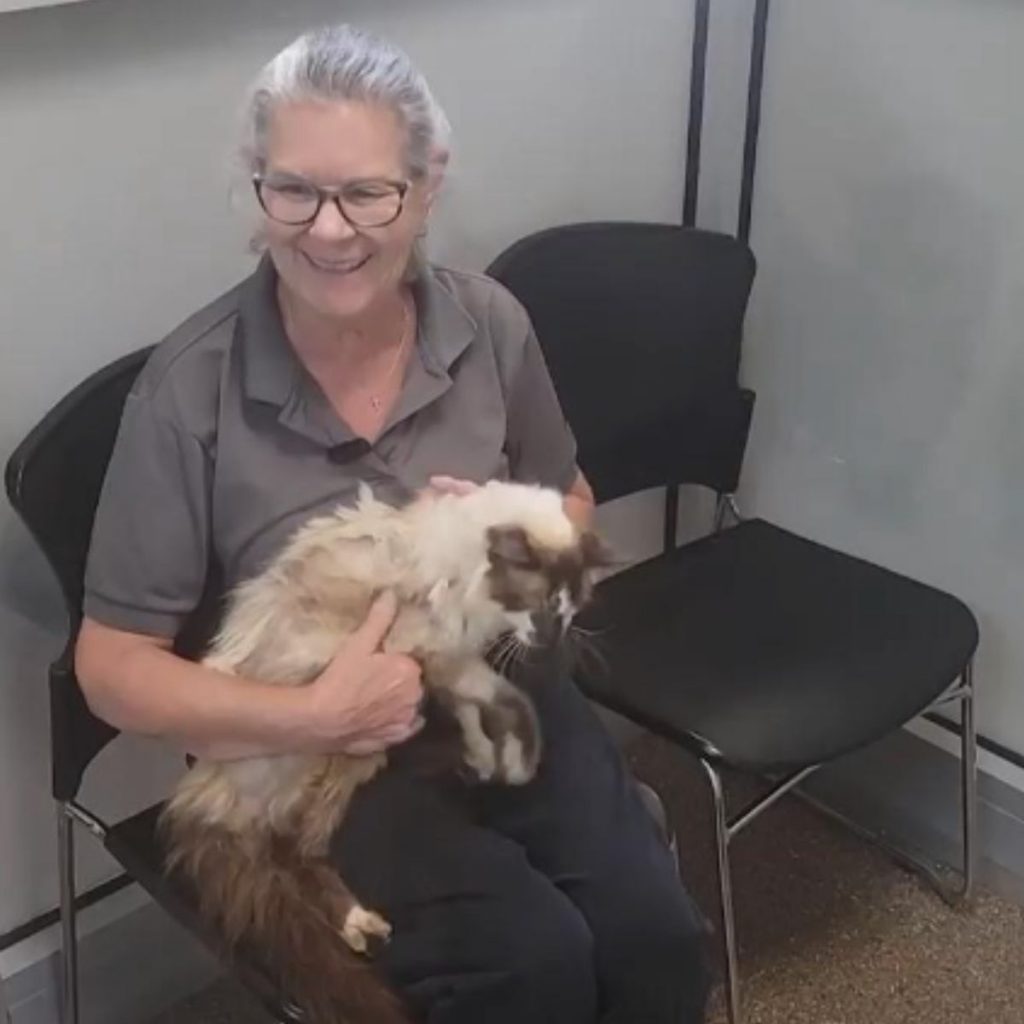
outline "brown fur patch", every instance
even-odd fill
[[[407,1024],[408,1018],[400,1004],[368,962],[354,954],[340,935],[356,900],[327,861],[302,856],[293,839],[265,831],[241,837],[219,828],[165,819],[169,868],[202,895],[198,901],[203,921],[220,940],[227,956],[257,953],[284,994],[299,1003],[311,1024]]]
[[[488,531],[489,578],[492,596],[504,607],[513,611],[540,612],[550,595],[564,587],[577,607],[582,606],[589,598],[592,586],[590,576],[592,570],[611,564],[611,554],[597,535],[589,530],[581,533],[573,547],[553,548],[536,542],[521,525],[491,527]]]

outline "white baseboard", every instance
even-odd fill
[[[958,867],[961,849],[958,739],[951,746],[944,731],[924,721],[899,731],[868,748],[848,756],[820,770],[802,787],[863,825],[885,832],[888,837],[934,860]],[[979,882],[996,893],[1024,906],[1024,789],[1017,787],[1019,770],[982,751],[979,758],[978,812]]]

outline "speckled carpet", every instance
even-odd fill
[[[747,1024],[1020,1024],[1024,1019],[1024,908],[981,892],[971,913],[950,910],[929,889],[873,849],[789,798],[754,823],[736,843],[733,864]],[[710,810],[702,782],[689,759],[658,741],[644,739],[630,748],[636,774],[654,784],[665,799],[680,837],[684,877],[710,918],[716,919],[712,850],[709,839]],[[232,983],[224,981],[179,1005],[150,1024],[264,1024],[269,1019]],[[720,1024],[725,1019],[717,992],[709,1024]]]

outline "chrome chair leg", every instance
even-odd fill
[[[730,519],[735,526],[743,522],[743,517],[734,494],[722,492],[718,494],[714,514],[712,532],[716,534],[722,531]]]
[[[701,764],[708,779],[713,798],[717,873],[719,885],[722,927],[725,950],[725,983],[729,1024],[741,1024],[738,964],[738,958],[729,852],[730,834],[721,775],[711,763],[701,758]]]
[[[974,700],[973,664],[969,662],[962,676],[963,693],[961,707],[961,771],[963,878],[961,898],[967,902],[973,894],[976,872],[977,848],[977,741]]]
[[[60,885],[61,955],[60,1024],[79,1024],[78,964],[77,959],[77,926],[75,902],[74,824],[64,803],[57,803],[58,826],[58,854]]]

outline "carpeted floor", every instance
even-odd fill
[[[1020,1024],[1024,1019],[1024,909],[982,892],[971,913],[950,910],[926,887],[877,852],[793,800],[784,800],[738,839],[734,854],[734,872],[747,1024]],[[708,840],[709,808],[703,785],[689,760],[659,742],[646,739],[633,747],[630,755],[638,775],[653,783],[665,798],[680,837],[684,877],[712,920],[716,919],[712,850]],[[224,981],[151,1024],[264,1024],[269,1019],[236,987]],[[711,1021],[724,1021],[719,995],[715,998]]]

